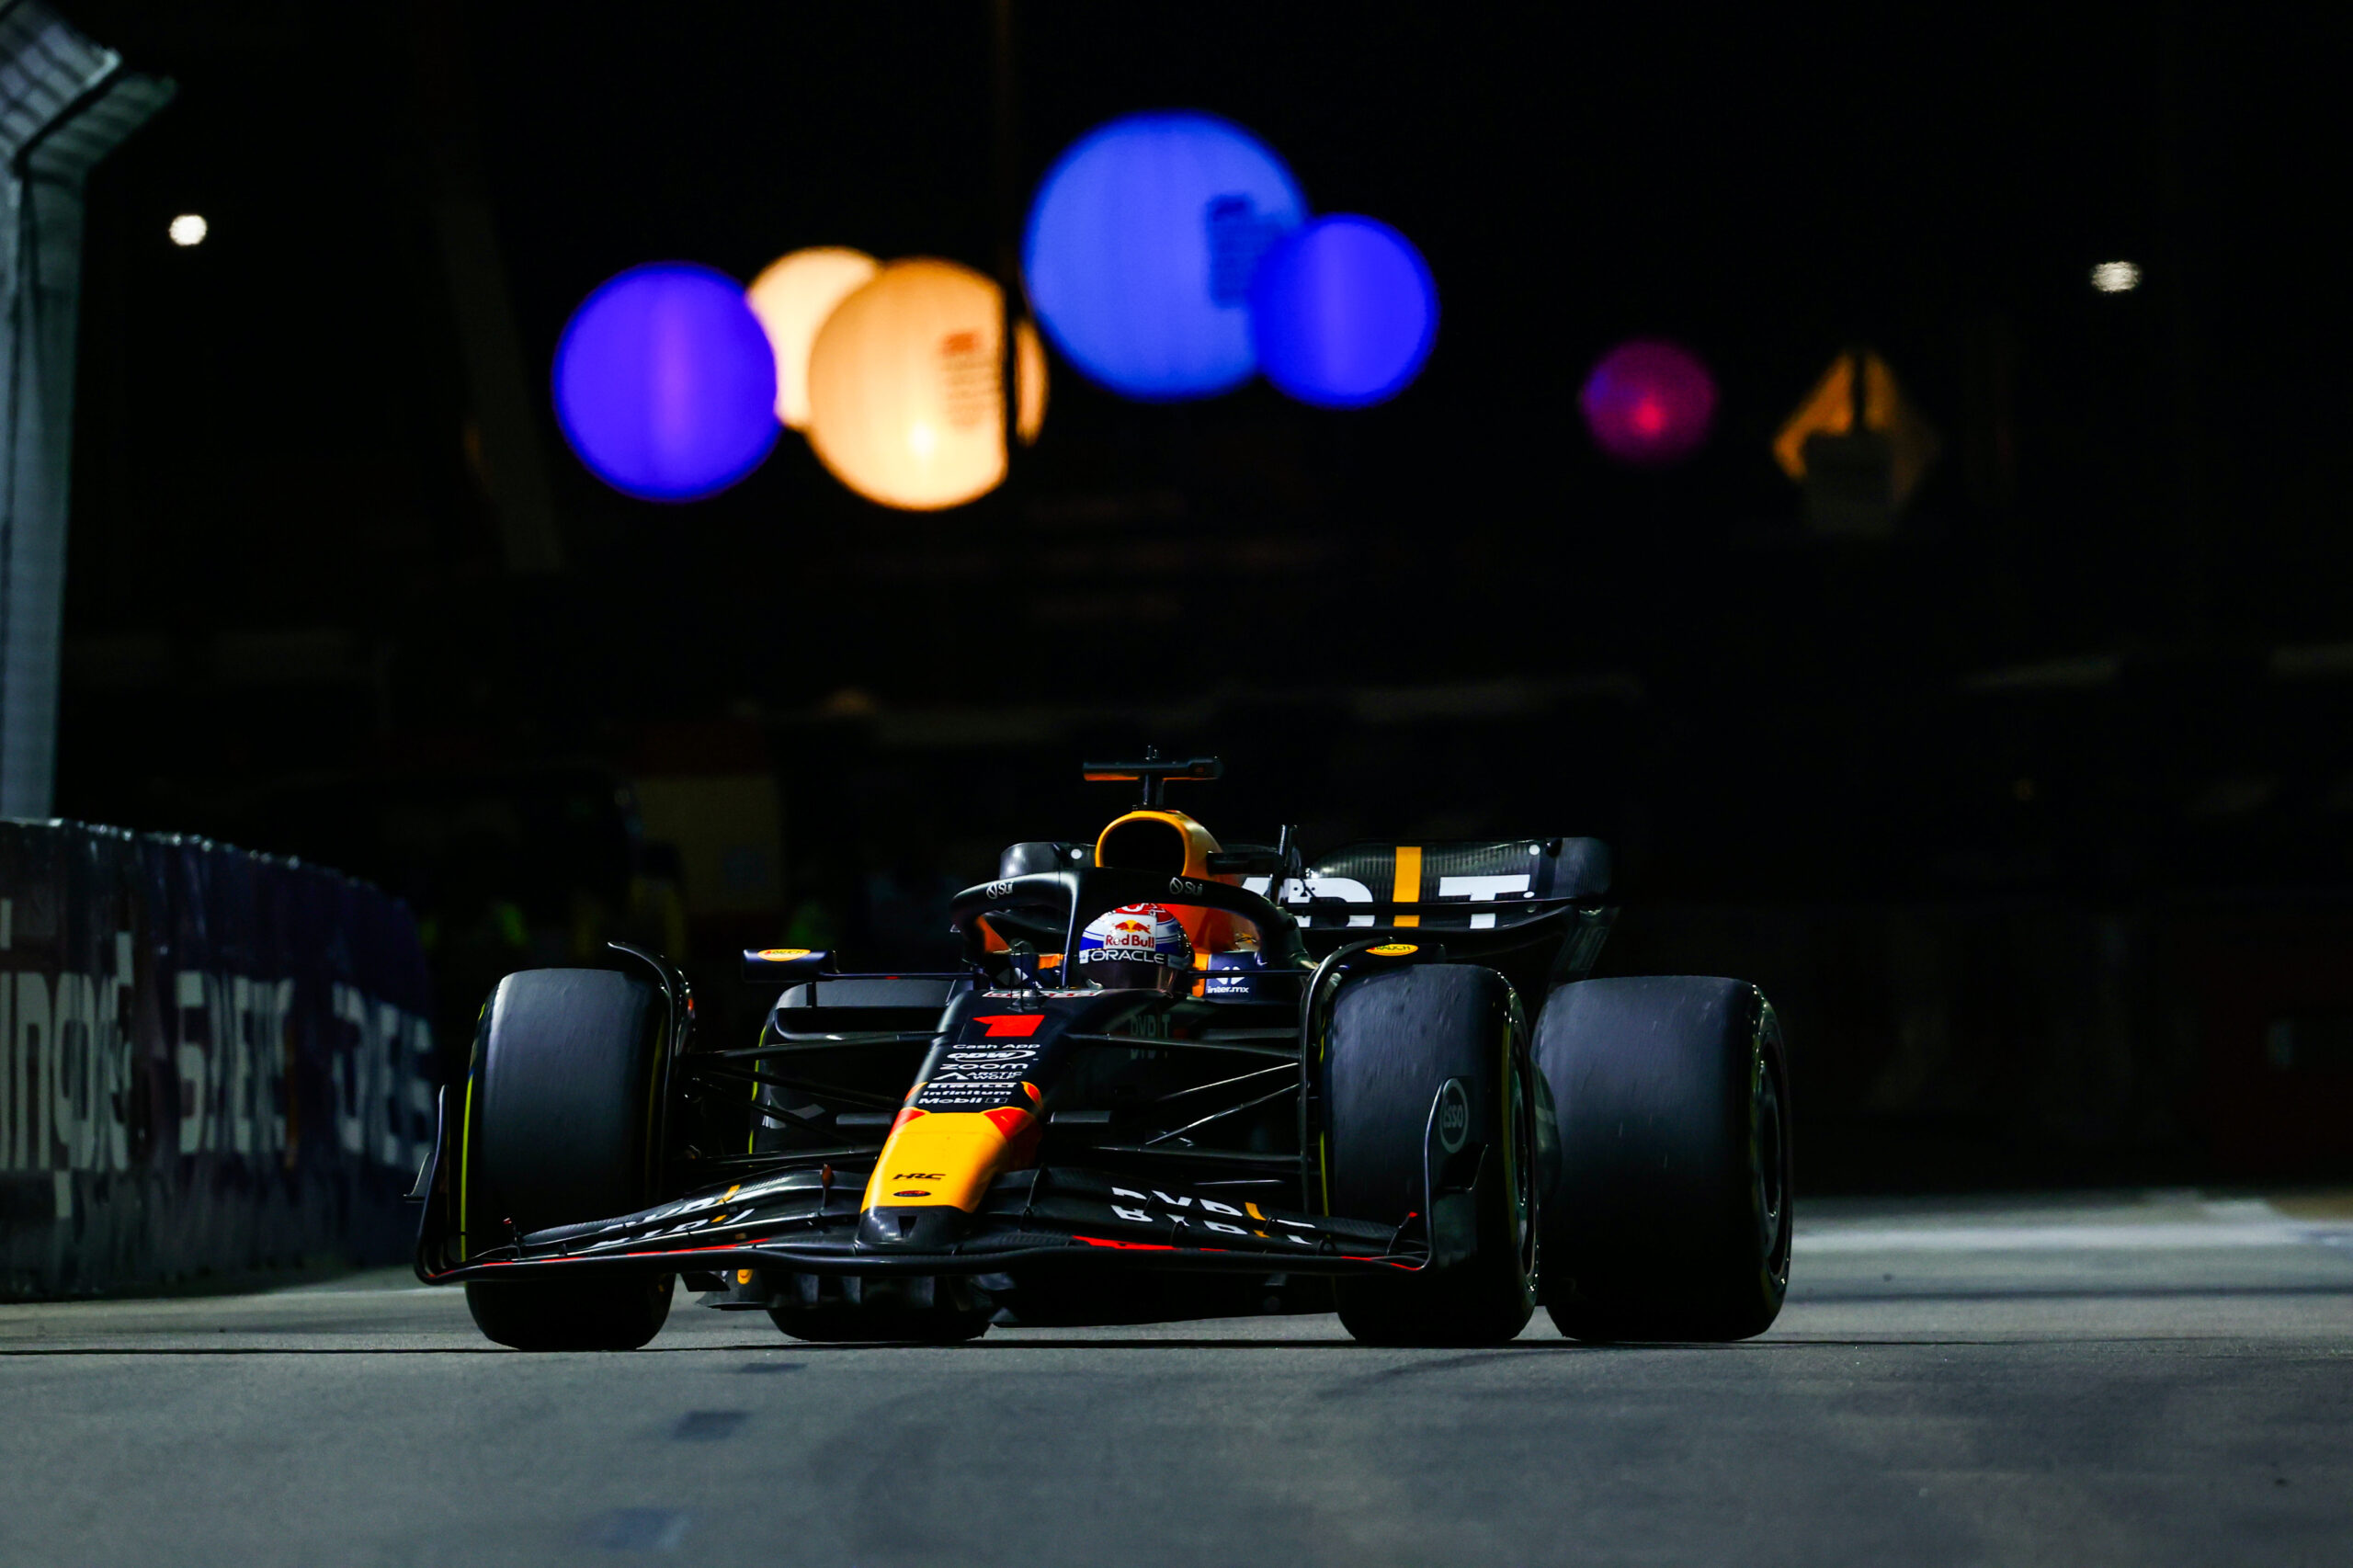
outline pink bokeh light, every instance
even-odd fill
[[[1613,348],[1595,367],[1580,392],[1579,404],[1596,444],[1610,456],[1630,464],[1651,466],[1672,462],[1689,455],[1704,443],[1711,427],[1718,392],[1707,368],[1693,355],[1675,344],[1653,340],[1634,340]]]

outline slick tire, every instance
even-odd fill
[[[1725,978],[1659,977],[1579,981],[1555,989],[1536,1025],[1535,1058],[1550,1086],[1561,1137],[1561,1173],[1547,1207],[1545,1304],[1561,1333],[1584,1341],[1733,1341],[1760,1334],[1775,1321],[1787,1291],[1793,1213],[1787,1064],[1779,1024],[1758,988]]]
[[[1441,1199],[1453,1222],[1448,1234],[1476,1233],[1470,1253],[1417,1277],[1344,1278],[1335,1284],[1339,1316],[1356,1340],[1381,1345],[1482,1346],[1509,1342],[1527,1325],[1537,1301],[1540,1232],[1536,1084],[1511,988],[1495,971],[1471,965],[1425,965],[1379,971],[1346,985],[1334,1003],[1324,1057],[1329,1209],[1333,1214],[1392,1223],[1428,1208],[1425,1150],[1438,1137],[1442,1181],[1464,1189]],[[1450,1081],[1468,1117],[1450,1112],[1445,1131],[1434,1130],[1434,1107]]]
[[[914,1282],[866,1279],[856,1299],[772,1301],[768,1314],[779,1331],[800,1340],[825,1343],[956,1343],[976,1338],[986,1333],[995,1307],[962,1277],[943,1277],[916,1286]]]
[[[536,1230],[629,1213],[653,1201],[660,1156],[657,1123],[666,1004],[655,990],[628,975],[599,970],[540,970],[511,974],[499,983],[482,1014],[469,1080],[460,1193],[470,1253]],[[618,1350],[640,1348],[658,1335],[670,1309],[673,1276],[585,1268],[576,1276],[468,1282],[466,1298],[476,1324],[494,1341],[521,1350]]]

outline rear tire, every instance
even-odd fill
[[[948,1276],[924,1281],[870,1278],[819,1287],[825,1294],[813,1304],[795,1296],[788,1304],[771,1304],[768,1314],[780,1331],[794,1338],[819,1343],[875,1342],[948,1344],[975,1339],[987,1332],[995,1305],[964,1277]]]
[[[616,1217],[643,1208],[653,1199],[660,1153],[656,1130],[666,1008],[662,994],[632,977],[606,970],[540,970],[508,975],[494,991],[482,1016],[468,1090],[468,1124],[460,1186],[470,1255],[545,1227]],[[674,1276],[581,1267],[579,1275],[471,1281],[466,1288],[469,1308],[482,1332],[497,1343],[525,1350],[635,1349],[653,1340],[667,1318]]]
[[[1334,1288],[1343,1325],[1359,1341],[1383,1345],[1478,1346],[1506,1343],[1518,1335],[1531,1317],[1537,1294],[1538,1202],[1535,1083],[1512,991],[1498,973],[1478,966],[1430,964],[1379,971],[1345,986],[1334,1004],[1324,1064],[1328,1132],[1328,1206],[1334,1214],[1392,1224],[1428,1208],[1425,1152],[1432,1134],[1433,1104],[1449,1080],[1461,1082],[1468,1115],[1456,1150],[1442,1153],[1441,1180],[1459,1178],[1471,1190],[1442,1201],[1470,1206],[1476,1244],[1468,1256],[1417,1276],[1341,1278]]]
[[[1793,1210],[1787,1066],[1779,1021],[1759,990],[1742,982],[1696,976],[1581,981],[1556,988],[1536,1027],[1535,1061],[1549,1082],[1562,1139],[1562,1172],[1546,1213],[1547,1308],[1562,1333],[1582,1340],[1733,1341],[1756,1335],[1772,1324],[1787,1295]]]

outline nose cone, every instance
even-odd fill
[[[877,1206],[860,1217],[857,1245],[866,1250],[926,1253],[945,1251],[970,1235],[972,1217],[961,1210],[944,1206],[898,1207]]]

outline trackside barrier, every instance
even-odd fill
[[[415,1220],[401,1199],[431,1137],[430,988],[415,924],[404,904],[334,871],[194,839],[58,822],[0,821],[0,1299],[90,1294],[330,1257],[392,1263],[406,1256]]]

